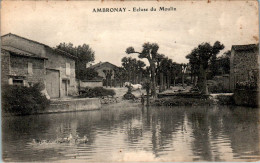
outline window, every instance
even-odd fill
[[[9,85],[13,85],[13,78],[9,78],[8,81]]]
[[[28,74],[33,74],[33,67],[32,63],[28,62]]]
[[[70,63],[66,63],[66,75],[70,75]]]
[[[13,85],[23,86],[23,80],[18,80],[14,79],[13,81]]]

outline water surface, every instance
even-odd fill
[[[171,108],[163,107],[156,107],[144,108],[140,105],[123,102],[124,103],[104,106],[101,110],[80,112],[8,117],[4,117],[2,121],[2,143],[3,159],[6,161],[49,161],[76,160],[99,161],[122,161],[126,160],[133,161],[256,161],[260,159],[259,142],[259,110],[250,108],[240,107],[225,107],[221,106],[201,107],[175,107]],[[31,139],[54,140],[59,138],[68,136],[71,132],[74,137],[77,133],[82,138],[85,134],[89,140],[86,144],[56,144],[54,143],[46,145],[33,144]]]

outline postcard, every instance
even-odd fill
[[[209,0],[139,1],[107,1],[85,0],[81,1],[59,0],[34,1],[2,0],[1,5],[1,75],[2,161],[7,162],[122,162],[196,162],[200,161],[215,162],[231,162],[260,161],[259,137],[259,6],[257,0],[231,0],[213,1]]]

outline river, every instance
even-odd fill
[[[156,107],[144,108],[139,104],[124,102],[123,103],[110,105],[104,105],[101,110],[92,111],[22,116],[4,117],[2,121],[2,145],[3,159],[6,161],[59,161],[68,160],[73,161],[77,160],[92,161],[189,161],[255,161],[260,159],[259,140],[259,110],[251,108],[214,106],[208,107]],[[78,144],[68,143],[36,144],[32,143],[32,139],[51,140],[68,136],[71,132],[74,136],[78,134],[80,137],[87,136],[89,141],[85,144]]]

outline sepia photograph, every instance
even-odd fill
[[[257,0],[199,0],[141,1],[67,0],[1,0],[1,6],[1,115],[1,156],[3,162],[203,162],[256,162],[260,160],[260,141],[259,82],[259,5]]]

